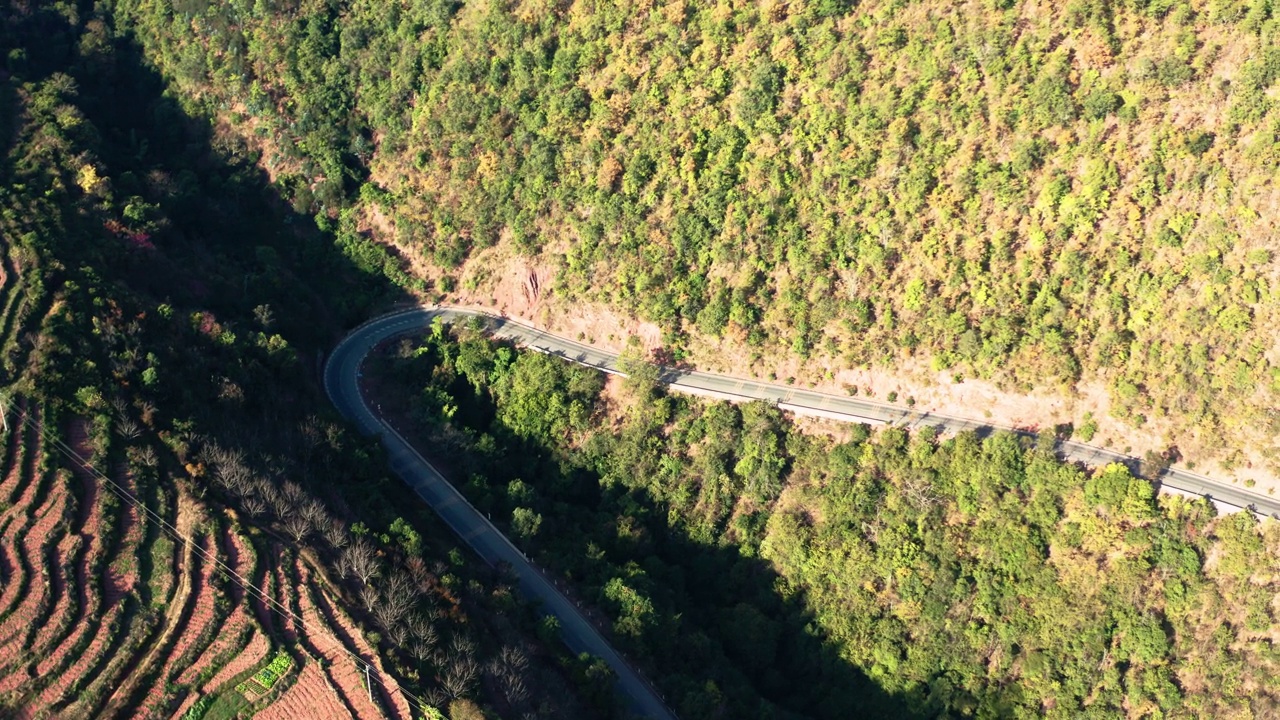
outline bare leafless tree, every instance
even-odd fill
[[[427,662],[432,656],[432,647],[420,641],[414,641],[408,644],[410,654],[416,659],[421,662]]]
[[[146,426],[152,426],[154,421],[154,417],[157,410],[156,406],[152,403],[148,401],[142,401],[139,405],[139,409],[142,421]]]
[[[284,497],[289,500],[292,505],[296,507],[300,507],[310,498],[301,485],[291,480],[286,480],[281,486],[281,491]]]
[[[143,444],[145,445],[129,447],[126,451],[131,462],[145,468],[153,468],[158,465],[159,459],[157,452],[151,445]]]
[[[141,428],[133,419],[123,415],[117,422],[117,430],[121,437],[128,441],[136,440],[141,434]]]
[[[526,652],[520,647],[513,645],[505,645],[500,652],[498,658],[505,666],[512,668],[518,671],[523,672],[528,669],[529,662]]]
[[[438,634],[436,628],[429,618],[417,613],[413,614],[407,623],[411,630],[413,635],[428,651],[436,646],[438,642]]]
[[[927,512],[940,502],[932,482],[927,477],[918,476],[908,478],[904,481],[901,488],[904,496],[912,506],[919,510]]]
[[[299,438],[301,442],[303,467],[309,467],[315,452],[325,441],[325,434],[323,430],[323,424],[318,417],[311,415],[299,424]]]
[[[380,594],[377,588],[370,584],[365,584],[360,592],[360,597],[367,610],[373,611],[379,606]]]
[[[265,501],[256,495],[248,495],[242,501],[243,510],[253,517],[262,517],[266,514],[268,507]]]
[[[429,590],[432,577],[425,563],[420,556],[416,556],[409,557],[405,564],[410,576],[420,589],[425,591]]]
[[[218,465],[218,447],[216,443],[210,442],[202,445],[194,454],[195,461],[212,467]]]
[[[374,547],[369,541],[363,538],[359,538],[342,550],[339,562],[339,569],[344,576],[357,578],[366,585],[381,572],[381,564]]]
[[[451,657],[467,657],[474,658],[476,649],[476,645],[469,637],[459,634],[454,634],[451,639],[448,650]]]
[[[461,698],[468,694],[474,686],[479,676],[480,666],[472,655],[452,656],[444,674],[439,680],[442,687],[452,698]]]
[[[243,452],[237,449],[225,449],[211,443],[205,447],[207,457],[206,464],[214,466],[215,480],[221,483],[229,482],[233,479],[244,479],[250,477],[251,473],[245,459]]]
[[[328,514],[323,504],[319,501],[313,498],[309,498],[301,506],[300,513],[308,522],[312,528],[322,528],[328,523]]]
[[[301,513],[297,512],[293,512],[283,519],[283,527],[288,535],[293,539],[296,544],[301,544],[304,539],[311,533],[312,527],[311,522]]]
[[[213,479],[216,484],[237,497],[244,497],[254,491],[255,480],[251,472],[246,466],[237,464],[218,464],[213,474]]]
[[[525,677],[525,672],[528,667],[528,657],[521,648],[507,644],[489,664],[489,670],[491,674],[498,682],[508,700],[515,705],[528,698],[528,689]]]
[[[504,694],[511,704],[518,704],[524,702],[528,697],[528,689],[523,675],[505,668],[504,671],[498,674],[497,678]]]
[[[295,513],[295,506],[291,500],[273,484],[269,482],[264,482],[261,486],[261,491],[264,498],[272,509],[276,516],[282,520]]]
[[[399,625],[408,615],[415,603],[416,593],[413,581],[404,572],[397,572],[389,577],[386,582],[382,584],[378,605],[373,609],[374,617],[385,630],[389,630]]]
[[[438,707],[443,707],[447,706],[451,698],[445,690],[438,686],[427,691],[424,698],[432,705]]]
[[[323,536],[330,546],[336,550],[340,550],[348,545],[350,541],[350,534],[344,522],[336,517],[329,517],[324,524],[320,526]]]

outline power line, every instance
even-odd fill
[[[305,630],[306,626],[302,618],[286,606],[268,595],[266,591],[242,576],[216,556],[200,547],[193,539],[185,535],[126,488],[101,472],[72,448],[51,434],[47,428],[43,428],[37,423],[34,427],[45,441],[64,455],[76,465],[83,468],[103,483],[116,495],[139,511],[144,520],[150,520],[184,548],[199,554],[202,560],[220,570],[249,595],[261,601],[293,622],[298,629]],[[375,678],[391,697],[393,688],[415,702],[420,707],[430,705],[355,653],[348,649],[338,641],[334,646],[365,670],[366,676]],[[28,414],[23,412],[13,432],[18,432],[27,425]],[[7,412],[7,403],[0,397],[0,412]],[[307,637],[314,641],[317,637],[307,632]]]

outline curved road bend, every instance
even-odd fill
[[[931,413],[914,412],[891,404],[698,371],[667,369],[660,378],[673,390],[738,402],[762,399],[776,402],[778,407],[796,414],[848,422],[896,425],[912,428],[932,427],[941,432],[973,431],[982,436],[1001,429],[1034,438],[1035,434],[1017,428],[996,426],[981,421]],[[497,317],[475,310],[424,307],[403,312],[403,319],[420,318],[427,324],[436,316],[448,319],[484,317],[494,336],[510,340],[534,350],[555,355],[614,374],[619,374],[616,356],[564,338],[556,337],[518,320]],[[1280,499],[1255,493],[1234,485],[1184,470],[1170,468],[1154,479],[1159,490],[1209,499],[1222,513],[1249,509],[1261,516],[1280,517]],[[1138,474],[1140,461],[1137,457],[1069,440],[1057,442],[1055,449],[1062,459],[1093,466],[1119,462]]]
[[[558,356],[612,374],[619,374],[617,356],[570,340],[551,335],[523,322],[465,308],[422,306],[383,315],[356,328],[333,350],[325,366],[325,390],[340,412],[370,435],[381,435],[393,468],[487,563],[508,562],[516,572],[523,592],[542,601],[543,607],[560,621],[567,645],[575,652],[588,652],[605,660],[617,672],[620,688],[636,711],[653,718],[675,718],[653,689],[631,668],[563,595],[407,441],[371,411],[363,401],[358,384],[361,362],[374,347],[389,338],[426,331],[437,317],[447,322],[480,318],[494,337],[510,340],[529,349]],[[850,422],[936,428],[948,432],[971,430],[983,435],[999,428],[979,421],[905,410],[893,405],[697,371],[666,369],[660,379],[674,390],[732,401],[768,400],[793,413]],[[1280,517],[1280,501],[1184,470],[1170,469],[1157,479],[1162,490],[1208,498],[1224,511],[1249,509],[1260,515]],[[1056,447],[1061,458],[1097,466],[1117,461],[1137,472],[1138,458],[1066,440]]]
[[[1000,429],[1031,435],[1015,428],[1002,428],[980,421],[937,414],[913,412],[890,404],[696,371],[667,369],[661,379],[674,390],[734,401],[762,399],[776,402],[780,408],[799,414],[843,421],[876,424],[892,424],[914,428],[931,427],[948,432],[971,430],[981,435]],[[482,318],[494,337],[508,340],[537,351],[555,355],[613,374],[619,374],[615,355],[542,331],[524,322],[471,309],[449,307],[421,306],[380,317],[356,329],[348,339],[376,335],[379,339],[426,329],[437,316],[447,321]],[[1221,510],[1229,512],[1249,509],[1262,516],[1280,517],[1280,499],[1259,494],[1234,485],[1180,469],[1169,469],[1155,480],[1162,491],[1208,498]],[[1114,462],[1124,464],[1137,473],[1139,462],[1137,457],[1072,441],[1061,441],[1055,449],[1063,459],[1095,466]]]
[[[514,568],[522,593],[541,602],[543,611],[554,615],[560,623],[565,642],[574,653],[587,652],[606,661],[617,675],[619,688],[633,711],[645,717],[663,720],[675,720],[675,715],[665,705],[657,693],[608,643],[565,596],[561,594],[487,518],[477,510],[424,458],[397,432],[371,411],[364,401],[358,385],[361,363],[371,350],[386,339],[427,329],[436,315],[455,320],[460,314],[442,310],[418,310],[378,318],[355,329],[332,352],[325,366],[324,381],[326,392],[339,411],[367,434],[380,436],[387,450],[392,470],[417,492],[473,550],[492,566],[502,560]]]

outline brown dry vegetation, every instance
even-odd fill
[[[8,427],[0,448],[0,717],[183,717],[252,715],[280,699],[309,659],[329,661],[340,690],[359,707],[359,679],[335,662],[347,648],[370,660],[387,683],[406,682],[414,694],[443,693],[436,669],[450,658],[435,649],[436,635],[470,637],[469,614],[505,611],[481,593],[466,615],[431,615],[443,590],[421,590],[389,612],[367,597],[373,577],[403,573],[409,559],[432,562],[424,577],[457,590],[492,582],[490,569],[448,555],[454,542],[378,463],[372,445],[346,430],[314,383],[313,360],[348,320],[391,294],[377,278],[365,278],[360,293],[345,292],[361,274],[309,223],[298,223],[253,164],[260,159],[289,176],[310,166],[288,156],[273,165],[274,148],[287,155],[300,139],[275,135],[246,145],[169,93],[118,13],[124,4],[0,2],[0,56],[30,57],[24,48],[69,48],[0,71],[0,392]],[[408,716],[408,700],[385,693],[353,711],[360,716]],[[341,569],[343,550],[360,533],[370,556],[358,577]],[[229,577],[236,572],[268,585],[266,601]],[[547,692],[520,707],[561,706],[561,693]],[[261,98],[250,93],[231,112],[257,114]],[[335,288],[322,290],[312,282],[321,265]],[[305,611],[329,628],[303,625],[295,616]],[[259,696],[236,689],[253,679],[265,688]],[[316,254],[298,255],[299,243],[313,243]],[[492,692],[474,684],[452,694]],[[517,633],[534,633],[534,623],[522,621]],[[293,671],[271,663],[293,657]]]
[[[847,383],[916,398],[922,409],[1042,427],[1094,417],[1099,442],[1138,454],[1175,445],[1202,468],[1274,489],[1280,461],[1272,439],[1280,430],[1280,346],[1273,341],[1280,262],[1272,248],[1277,214],[1275,13],[1269,3],[1172,0],[1157,2],[724,2],[463,4],[440,16],[419,3],[400,3],[391,18],[379,2],[344,3],[329,31],[301,30],[323,4],[313,0],[250,18],[225,12],[245,72],[232,78],[187,72],[172,59],[192,52],[220,58],[226,40],[210,25],[174,21],[147,2],[128,14],[148,34],[147,47],[186,93],[205,102],[225,132],[268,151],[261,164],[279,177],[297,206],[330,211],[342,204],[336,172],[345,153],[370,178],[336,226],[357,252],[431,281],[432,294],[522,315],[608,346],[639,320],[700,363],[838,388]],[[378,256],[368,237],[395,251]]]
[[[339,609],[343,602],[304,560],[273,543],[261,547],[232,513],[211,517],[181,487],[173,503],[151,503],[154,511],[169,507],[170,521],[194,541],[174,544],[169,558],[155,549],[167,539],[141,522],[139,510],[113,494],[89,467],[50,453],[41,433],[54,430],[45,425],[39,408],[23,402],[6,438],[0,526],[0,700],[20,718],[181,717],[205,697],[207,703],[237,692],[236,684],[266,664],[275,648],[295,646],[306,659],[296,677],[279,680],[283,692],[270,692],[248,705],[273,717],[323,717],[315,713],[333,711],[335,717],[410,718],[409,704],[401,694],[377,688],[371,703],[362,672],[348,651],[383,668],[360,628]],[[67,443],[78,455],[92,460],[96,453],[88,424],[75,418],[67,424]],[[235,574],[258,584],[269,577],[269,592],[289,613],[269,608],[234,581]],[[134,493],[140,486],[123,465],[115,467],[115,481]]]

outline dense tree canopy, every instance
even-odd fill
[[[257,713],[282,694],[247,697],[237,686],[267,666],[294,667],[283,687],[351,648],[375,673],[347,679],[363,693],[382,684],[399,684],[422,703],[413,714],[501,712],[511,717],[612,717],[616,711],[608,667],[566,651],[555,632],[536,642],[536,615],[517,600],[511,580],[463,552],[464,544],[388,469],[377,442],[347,430],[315,379],[316,359],[353,322],[400,296],[400,289],[362,262],[342,218],[324,233],[282,204],[244,144],[214,134],[208,119],[184,113],[104,6],[89,3],[0,1],[0,401],[3,405],[0,584],[4,589],[0,716],[110,717],[134,716],[229,717]],[[44,646],[21,640],[18,626],[77,629]],[[262,624],[223,624],[233,609]],[[224,675],[224,664],[244,656],[241,669]],[[307,601],[323,606],[299,623]],[[13,520],[26,516],[48,518],[41,526]],[[248,645],[251,634],[263,649],[261,662]],[[84,472],[85,458],[102,474]]]
[[[1277,327],[1269,215],[1276,199],[1273,85],[1280,76],[1272,2],[1203,0],[939,3],[901,0],[719,2],[360,0],[222,3],[115,0],[154,62],[185,92],[254,143],[299,208],[327,210],[347,204],[385,239],[447,271],[486,246],[505,245],[560,267],[555,291],[570,298],[599,299],[659,323],[677,347],[690,335],[731,338],[849,366],[917,353],[944,367],[1025,387],[1101,381],[1119,417],[1135,425],[1159,416],[1238,446],[1247,438],[1269,448],[1280,376],[1268,334]],[[401,273],[381,248],[358,241],[352,221],[345,236],[375,266]]]
[[[1215,716],[1273,713],[1280,700],[1272,675],[1280,661],[1272,647],[1280,534],[1246,512],[1216,519],[1207,503],[1160,495],[1120,464],[1090,469],[1061,464],[1045,447],[1003,432],[983,438],[967,433],[941,440],[930,431],[856,429],[844,443],[800,433],[778,410],[761,402],[740,406],[667,396],[640,382],[603,393],[596,373],[537,353],[515,352],[463,331],[460,340],[439,325],[423,344],[402,343],[380,361],[380,372],[395,381],[382,397],[422,429],[477,505],[508,525],[521,546],[580,587],[610,617],[617,640],[639,655],[685,718],[886,715],[1014,717]]]

